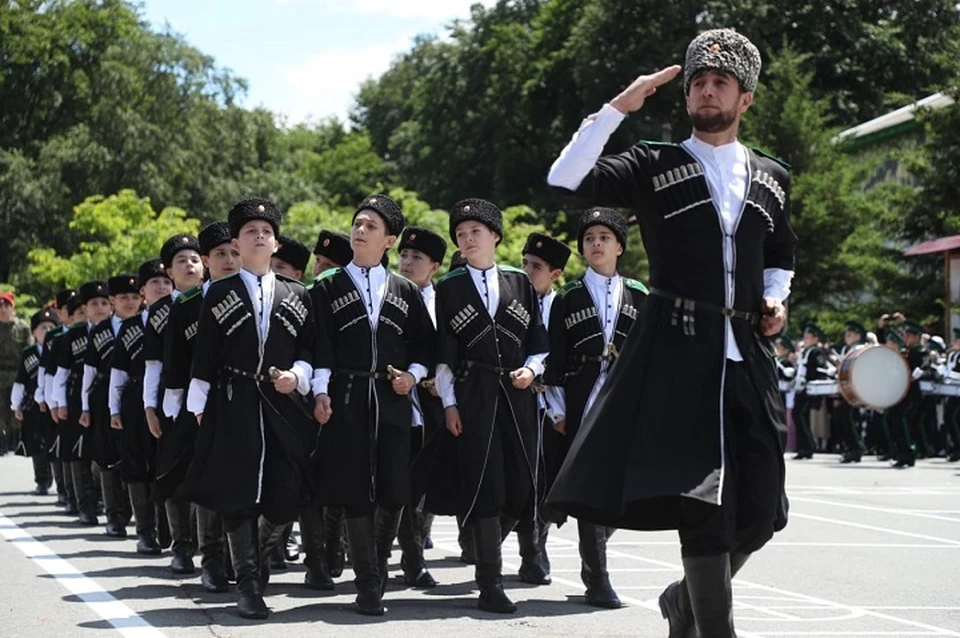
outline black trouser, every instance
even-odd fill
[[[804,392],[796,392],[793,413],[796,426],[797,442],[797,452],[804,453],[811,453],[817,450],[817,444],[810,425],[811,411],[819,406],[819,397],[812,397]]]
[[[852,406],[841,398],[838,405],[834,408],[834,418],[833,422],[842,439],[844,446],[846,452],[857,455],[862,454],[864,447],[860,431],[860,410]]]
[[[892,440],[895,446],[898,459],[907,460],[915,458],[916,450],[910,427],[911,420],[916,407],[908,394],[908,397],[888,410],[885,414],[887,418],[886,423],[890,432]]]
[[[944,413],[944,425],[950,439],[950,449],[955,454],[960,452],[960,398],[956,397],[951,397],[945,400]]]
[[[683,557],[718,555],[733,551],[752,553],[758,550],[773,536],[782,490],[782,460],[777,433],[764,412],[760,397],[751,380],[744,364],[727,361],[726,381],[724,391],[724,422],[725,444],[722,503],[701,523],[679,529]]]
[[[34,480],[37,485],[48,488],[53,484],[53,476],[50,463],[47,457],[46,450],[41,447],[34,454],[31,458],[34,471]]]

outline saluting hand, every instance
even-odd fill
[[[320,394],[315,397],[315,404],[314,415],[316,420],[322,425],[328,422],[332,415],[331,398],[326,394]]]
[[[658,87],[669,82],[675,78],[683,68],[679,65],[672,65],[652,74],[639,76],[625,89],[616,97],[610,101],[610,105],[622,113],[627,114],[639,110],[647,98],[656,93]]]
[[[463,428],[458,409],[456,406],[450,406],[445,409],[445,423],[448,430],[454,437],[458,437],[463,433]]]
[[[760,330],[762,335],[767,336],[773,336],[780,333],[783,329],[785,323],[786,313],[783,304],[778,300],[771,298],[766,298],[763,300],[762,311],[763,316],[760,321]]]

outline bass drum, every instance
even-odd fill
[[[904,358],[899,354],[884,346],[875,345],[862,348],[852,351],[843,358],[838,375],[839,388],[842,395],[852,406],[879,409],[886,409],[898,404],[908,393],[911,380],[910,370]]]

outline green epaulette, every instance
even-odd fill
[[[518,273],[526,275],[527,273],[521,269],[508,265],[499,265],[499,269],[505,272],[509,272]]]
[[[575,289],[583,287],[583,283],[581,279],[576,279],[565,284],[561,289],[558,294],[562,297],[569,293],[571,291]]]
[[[651,140],[641,140],[640,143],[649,146],[671,147],[675,148],[679,147],[679,144],[672,142],[659,141]]]
[[[182,304],[198,296],[202,291],[202,286],[198,285],[189,289],[178,296],[177,302]]]
[[[773,155],[761,149],[754,147],[749,147],[760,156],[773,160],[782,166],[788,171],[792,169],[792,166],[784,160]]]
[[[624,283],[626,287],[634,289],[639,291],[646,295],[650,293],[648,289],[642,282],[631,278],[624,278]]]
[[[456,276],[466,274],[467,270],[463,267],[459,267],[447,273],[439,279],[438,283],[445,281]]]

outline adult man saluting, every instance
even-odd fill
[[[787,523],[783,460],[779,433],[785,425],[769,343],[763,337],[778,333],[784,324],[783,300],[789,295],[796,239],[789,223],[789,175],[781,163],[736,142],[741,119],[752,103],[760,68],[760,53],[750,41],[730,29],[703,32],[688,47],[683,73],[686,107],[693,123],[693,136],[679,144],[641,142],[619,155],[599,157],[605,142],[627,114],[640,109],[648,97],[682,71],[677,65],[638,79],[596,114],[588,118],[551,168],[548,183],[595,204],[634,209],[638,218],[650,264],[650,294],[633,331],[571,447],[547,501],[555,508],[593,523],[626,529],[679,529],[685,577],[661,595],[661,610],[670,623],[670,637],[684,636],[695,626],[701,637],[735,637],[730,579],[747,558]]]

